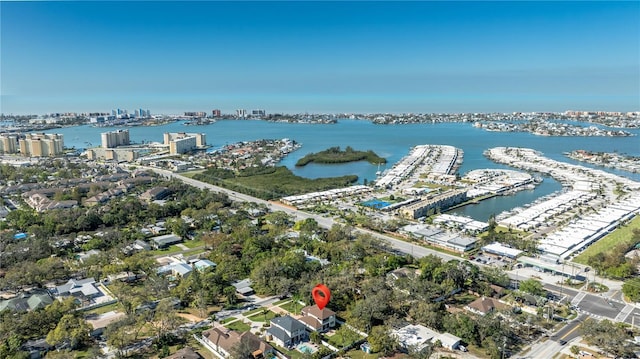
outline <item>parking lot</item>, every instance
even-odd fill
[[[512,260],[499,256],[491,255],[482,253],[478,253],[470,257],[470,260],[478,263],[483,264],[489,265],[501,268],[509,268],[513,262]]]

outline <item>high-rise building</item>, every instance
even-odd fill
[[[213,109],[215,110],[212,110],[212,117],[221,117],[221,110],[217,109]]]
[[[247,110],[245,109],[237,109],[236,112],[236,116],[240,118],[246,118],[247,112]]]
[[[62,155],[64,150],[63,135],[61,134],[48,134],[42,133],[40,134],[27,134],[24,139],[19,139],[19,145],[20,151],[23,156],[38,157]]]
[[[129,130],[117,130],[115,131],[101,133],[101,142],[103,148],[115,148],[119,146],[125,146],[130,144]]]
[[[262,109],[255,109],[257,110],[252,110],[251,115],[253,117],[262,117],[266,115],[266,111]]]
[[[183,132],[179,133],[164,133],[164,144],[169,146],[169,150],[170,154],[181,154],[189,152],[199,148],[204,148],[206,145],[206,135],[203,133],[186,133]]]
[[[18,138],[16,135],[8,134],[0,135],[0,154],[14,154],[18,152]]]

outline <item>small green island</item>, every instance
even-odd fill
[[[365,160],[373,164],[386,164],[386,159],[379,156],[371,150],[365,151],[357,151],[348,145],[343,152],[339,147],[332,147],[326,150],[320,152],[307,154],[296,162],[296,166],[304,166],[312,162],[324,164],[333,164],[354,162],[358,161]]]

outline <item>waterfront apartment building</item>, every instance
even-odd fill
[[[27,134],[24,139],[19,139],[19,144],[20,152],[23,156],[34,157],[38,157],[55,156],[63,154],[64,146],[62,134],[49,134],[42,133],[38,134]]]
[[[86,150],[87,159],[92,160],[99,160],[121,162],[131,162],[139,158],[139,151],[135,149],[125,148],[94,148]]]
[[[13,154],[17,153],[19,148],[18,143],[18,136],[11,134],[2,134],[0,137],[0,154]]]
[[[433,214],[438,210],[443,210],[452,206],[458,204],[467,200],[467,189],[458,189],[444,192],[433,197],[427,198],[400,209],[400,213],[406,218],[415,219]]]
[[[115,148],[121,146],[125,146],[130,144],[129,130],[117,130],[115,131],[101,133],[101,138],[102,148]]]
[[[236,116],[240,118],[246,118],[247,116],[247,110],[245,109],[237,109],[236,112]]]
[[[216,109],[212,110],[212,117],[221,117],[221,110],[219,109]]]
[[[179,133],[164,133],[164,144],[169,146],[169,154],[181,154],[190,152],[199,148],[204,148],[206,145],[206,135],[203,133],[186,133],[183,132]]]

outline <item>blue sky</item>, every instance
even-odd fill
[[[210,111],[216,107],[228,113],[237,108],[261,108],[271,112],[471,112],[562,111],[569,109],[640,111],[640,2],[185,2],[146,2],[0,2],[0,113],[33,113],[148,108],[154,113],[176,113],[189,110]]]

